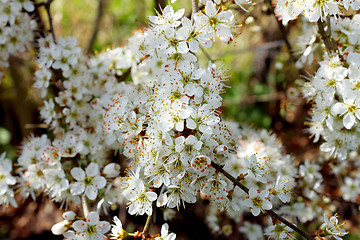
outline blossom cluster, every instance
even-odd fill
[[[40,112],[41,117],[51,133],[47,135],[29,137],[23,144],[15,169],[3,153],[0,158],[0,204],[18,206],[13,192],[18,192],[23,199],[42,193],[65,208],[74,203],[83,207],[83,218],[70,211],[63,213],[64,220],[54,225],[52,231],[69,239],[102,239],[108,235],[113,239],[122,239],[128,236],[140,236],[125,231],[120,220],[115,216],[113,225],[99,218],[100,211],[107,213],[110,206],[126,203],[129,214],[152,216],[155,207],[179,209],[187,203],[194,203],[201,198],[211,200],[207,221],[211,229],[226,235],[231,234],[231,226],[220,224],[224,216],[238,223],[245,216],[239,231],[247,235],[249,239],[262,239],[264,234],[272,238],[281,239],[291,236],[291,228],[280,223],[258,225],[246,220],[249,211],[254,217],[274,208],[291,218],[291,222],[315,220],[327,210],[319,196],[323,179],[320,164],[307,161],[297,166],[292,156],[286,154],[275,136],[264,130],[256,130],[221,120],[220,112],[227,77],[221,67],[210,61],[201,67],[196,55],[199,49],[211,47],[217,39],[228,44],[233,41],[236,24],[233,12],[226,7],[225,1],[202,1],[202,10],[194,13],[191,20],[184,16],[185,9],[176,10],[169,4],[158,15],[149,17],[150,27],[136,31],[124,47],[108,49],[93,56],[85,55],[73,37],[55,39],[51,35],[38,39],[37,66],[34,75],[34,84],[44,102]],[[359,25],[356,16],[351,20],[345,18],[332,23],[335,39],[339,39],[340,55],[327,55],[311,82],[305,87],[305,96],[314,103],[310,129],[317,141],[321,135],[325,140],[320,149],[342,160],[358,147],[358,122],[360,118],[360,104],[357,79],[359,74],[357,49],[359,33],[351,30]],[[7,56],[29,49],[32,38],[32,21],[27,13],[34,10],[33,1],[1,0],[0,21],[2,26],[0,34],[1,66],[7,67]],[[303,12],[311,22],[329,15],[337,15],[342,8],[359,9],[357,2],[344,2],[340,5],[334,1],[308,2],[301,9],[298,2],[277,2],[277,11],[285,23]],[[322,236],[342,236],[347,234],[334,216],[320,226]],[[223,174],[213,167],[215,163],[249,187],[248,194],[238,188]],[[312,52],[315,48],[314,32],[306,42],[307,47],[299,64],[312,61]],[[351,187],[360,180],[347,177],[342,190],[346,199],[354,200],[358,194],[351,194]],[[176,234],[168,232],[168,225],[164,224],[157,239],[175,240]],[[292,191],[295,187],[307,200],[294,200]],[[121,169],[118,155],[129,160],[126,169]],[[88,209],[89,203],[98,209]],[[248,1],[234,1],[239,5]],[[341,165],[332,169],[341,171]]]
[[[30,49],[34,36],[33,30],[35,30],[35,24],[34,20],[32,20],[27,12],[31,12],[34,11],[34,5],[32,1],[8,0],[0,0],[0,11],[0,67],[9,67],[8,58],[12,55],[16,56],[20,53],[24,53],[25,51]],[[0,80],[2,79],[3,75],[2,71],[0,71]]]
[[[360,2],[357,0],[320,0],[322,1],[314,0],[277,0],[275,7],[275,12],[284,25],[290,21],[298,18],[299,15],[303,15],[307,20],[311,22],[315,22],[319,20],[324,20],[328,16],[335,16],[340,15],[346,10],[350,8],[357,11],[360,7]]]

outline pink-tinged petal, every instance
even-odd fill
[[[92,163],[94,162],[90,163],[86,169],[86,175],[92,177],[97,176],[95,175],[99,175],[99,168],[97,163]]]
[[[76,182],[72,184],[70,190],[71,194],[74,195],[78,195],[84,192],[85,188],[85,184],[82,182]]]
[[[217,12],[217,11],[212,1],[207,1],[205,8],[205,14],[210,17],[215,17]]]
[[[155,201],[157,198],[157,194],[154,192],[147,192],[146,194],[147,198],[151,201]]]
[[[250,209],[251,213],[255,216],[258,216],[260,213],[260,209],[258,208],[254,208]]]
[[[90,225],[94,225],[98,223],[99,221],[99,216],[97,212],[90,212],[86,218],[86,222]]]
[[[346,127],[344,128],[351,129],[355,122],[355,118],[353,114],[349,112],[349,113],[346,114],[343,119],[343,125]]]
[[[104,177],[100,176],[96,176],[93,180],[93,186],[95,186],[95,188],[100,189],[104,188],[106,185],[106,179]]]
[[[337,102],[339,103],[334,104],[331,108],[331,113],[335,115],[339,114],[342,115],[347,111],[347,108],[345,104],[343,103]]]
[[[83,169],[76,167],[71,170],[71,174],[74,178],[74,179],[78,181],[82,181],[85,177],[85,171]]]
[[[85,190],[85,193],[87,197],[91,200],[92,200],[96,199],[98,191],[97,188],[93,187],[95,186],[89,185],[91,186],[87,186]]]
[[[81,220],[79,220],[75,221],[72,225],[73,229],[77,232],[84,232],[85,228],[86,230],[87,225],[85,221]]]

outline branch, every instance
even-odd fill
[[[306,239],[309,240],[315,240],[315,238],[303,231],[293,224],[289,222],[285,219],[273,211],[271,210],[265,210],[266,213],[272,217],[275,218],[289,227],[298,233]],[[223,173],[225,177],[227,177],[230,181],[234,182],[232,183],[242,189],[245,193],[249,194],[249,189],[238,180],[235,178],[229,173],[222,168],[224,167],[213,162],[211,162],[211,166],[217,170],[219,172]]]
[[[81,197],[82,206],[83,210],[84,217],[86,218],[88,216],[89,212],[89,204],[85,195],[84,193]]]
[[[198,0],[192,0],[192,12],[191,19],[193,22],[194,18],[195,13],[199,11]]]
[[[276,19],[276,20],[278,23],[279,28],[282,34],[283,39],[289,51],[291,58],[295,58],[294,59],[296,62],[296,58],[293,57],[293,49],[287,36],[287,31],[283,24],[278,20],[275,14],[274,8],[272,4],[271,0],[267,0],[268,4],[268,7],[271,12],[271,13]]]
[[[141,234],[142,235],[142,239],[146,239],[148,234],[147,233],[150,226],[152,215],[148,215],[144,228]]]
[[[88,45],[87,52],[88,53],[90,53],[92,50],[93,45],[96,39],[98,31],[99,31],[100,26],[100,22],[104,12],[103,9],[105,8],[106,4],[106,0],[99,0],[97,15],[95,21],[95,23],[93,31]]]
[[[43,2],[35,4],[36,9],[37,8],[43,6],[45,7],[48,17],[49,21],[50,30],[55,44],[57,43],[56,41],[55,32],[54,34],[54,29],[52,21],[52,18],[50,10],[50,7],[51,3],[55,0],[48,0],[45,2]]]
[[[330,25],[328,27],[326,32],[325,29],[325,24],[320,18],[317,22],[319,34],[321,35],[321,39],[322,39],[326,47],[329,52],[334,52],[338,54],[341,61],[343,60],[343,56],[340,53],[340,49],[339,51],[337,43],[332,37],[330,31]],[[328,17],[328,24],[330,24],[330,19]]]

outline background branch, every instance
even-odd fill
[[[87,53],[93,52],[91,51],[94,49],[92,49],[96,39],[98,31],[99,31],[100,25],[101,20],[103,15],[104,15],[104,9],[105,9],[107,4],[107,0],[99,0],[97,12],[97,15],[95,21],[94,28],[92,32],[92,33],[87,49]]]

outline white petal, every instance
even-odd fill
[[[89,185],[91,186],[87,186],[85,190],[85,193],[87,197],[91,200],[94,200],[97,196],[98,191],[97,188],[93,187],[95,186]]]
[[[99,174],[99,168],[97,163],[91,162],[93,163],[90,163],[86,169],[86,175],[92,177],[93,177]]]
[[[82,169],[78,167],[76,167],[71,170],[71,174],[74,178],[74,179],[78,181],[82,181],[85,177],[85,171]]]
[[[343,119],[343,125],[346,127],[344,128],[351,129],[355,122],[355,118],[353,114],[349,112],[349,113],[346,114]]]
[[[78,195],[84,192],[85,188],[85,184],[82,182],[77,182],[73,183],[70,189],[71,194],[74,195]]]

